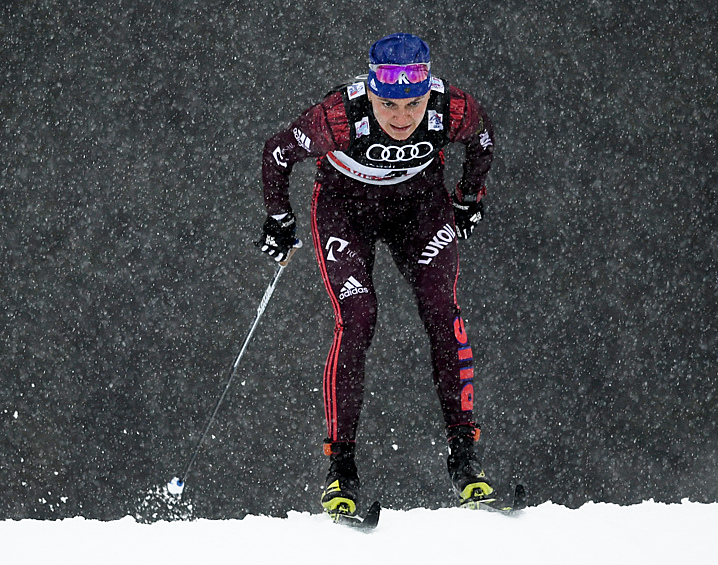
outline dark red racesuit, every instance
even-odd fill
[[[466,93],[433,77],[430,100],[423,121],[406,141],[396,141],[383,131],[373,115],[364,81],[347,85],[329,94],[321,103],[306,110],[294,123],[267,141],[263,156],[264,201],[269,214],[278,215],[291,210],[288,193],[289,177],[294,164],[311,156],[319,159],[312,204],[311,227],[318,264],[335,313],[334,338],[325,367],[323,384],[328,437],[331,442],[354,441],[362,403],[366,354],[374,332],[377,315],[377,304],[372,278],[376,241],[385,241],[398,268],[413,290],[430,341],[434,380],[447,427],[473,422],[473,359],[455,295],[459,264],[452,204],[444,182],[444,158],[442,147],[451,141],[466,144],[466,156],[457,192],[460,199],[481,199],[493,152],[493,130],[486,112]]]

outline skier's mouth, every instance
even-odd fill
[[[402,140],[407,138],[413,131],[413,125],[399,126],[390,124],[390,135],[398,140]]]

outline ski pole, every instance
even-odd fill
[[[237,369],[263,313],[273,293],[281,275],[295,251],[303,246],[301,240],[297,239],[295,244],[284,261],[280,262],[259,304],[255,318],[244,341],[240,351],[229,370],[226,385],[211,414],[189,460],[180,476],[176,476],[166,485],[169,493],[180,498],[183,491],[186,479],[212,424],[236,374]]]

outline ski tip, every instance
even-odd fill
[[[374,529],[378,524],[379,519],[381,510],[381,506],[379,501],[375,501],[371,506],[366,516],[363,521],[363,524],[365,524],[365,529]]]
[[[492,508],[508,515],[516,515],[521,513],[521,511],[527,507],[527,495],[526,490],[523,484],[516,484],[514,489],[513,498],[510,505]]]
[[[527,494],[526,489],[524,485],[519,483],[515,487],[514,494],[514,498],[512,506],[513,510],[521,510],[527,507],[528,503],[527,498]]]
[[[473,510],[486,510],[494,512],[498,512],[507,515],[514,515],[527,507],[527,496],[525,487],[521,484],[517,484],[514,489],[513,495],[510,500],[501,497],[489,499],[469,500],[460,505],[461,508]]]
[[[372,531],[377,527],[381,510],[381,504],[376,500],[370,507],[366,515],[363,519],[356,516],[350,516],[342,514],[338,514],[331,517],[335,523],[350,527],[361,531],[368,532]]]

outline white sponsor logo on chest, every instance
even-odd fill
[[[439,113],[434,110],[428,110],[428,130],[441,131],[444,129],[443,120],[443,114]]]
[[[355,123],[356,139],[361,137],[370,135],[370,125],[368,116],[365,116],[359,121]]]

